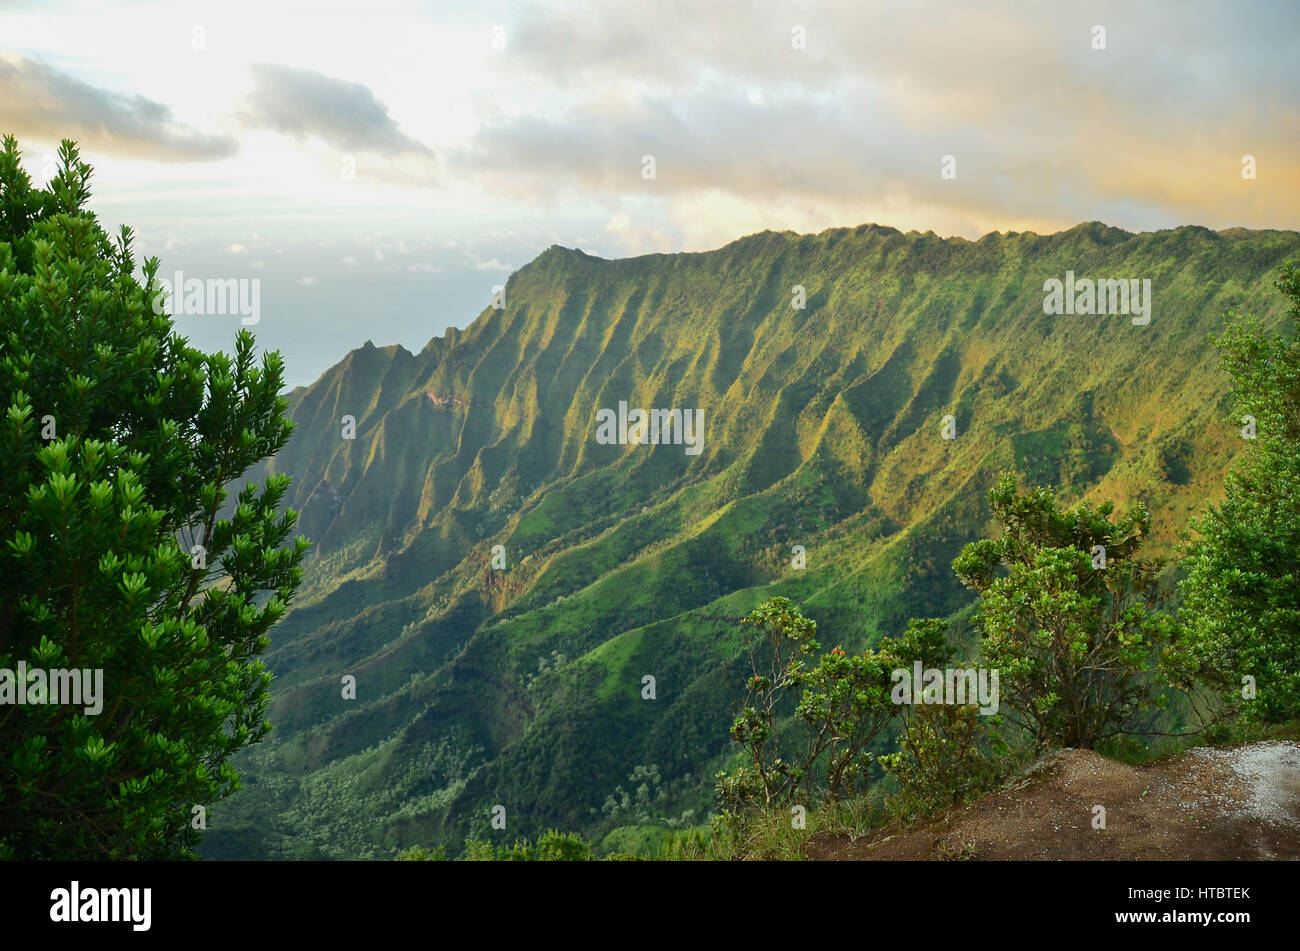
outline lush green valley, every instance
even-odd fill
[[[1004,468],[1059,490],[1061,498],[1147,502],[1159,551],[1171,553],[1178,531],[1217,493],[1240,443],[1212,335],[1228,311],[1255,312],[1274,330],[1285,318],[1272,284],[1278,265],[1300,253],[1300,233],[1189,228],[1136,235],[1092,222],[1055,235],[991,234],[976,242],[869,226],[810,235],[758,233],[713,252],[605,260],[553,246],[509,279],[503,309],[487,308],[468,329],[432,340],[422,352],[364,346],[290,398],[297,429],[287,446],[248,479],[290,473],[289,502],[316,546],[292,610],[272,632],[272,735],[240,758],[243,789],[213,809],[202,853],[213,858],[387,858],[408,847],[541,836],[549,828],[580,832],[602,852],[650,852],[667,831],[701,825],[714,808],[713,774],[737,761],[727,735],[742,673],[740,619],[772,595],[787,596],[818,622],[823,642],[858,650],[900,633],[912,616],[964,617],[973,599],[949,567],[962,546],[988,533],[988,491]],[[1126,315],[1044,315],[1044,281],[1078,277],[1151,279],[1151,323],[1137,327]],[[703,410],[702,452],[679,445],[606,445],[597,439],[597,412],[620,406]],[[495,805],[505,808],[506,831],[490,827]],[[806,307],[791,307],[796,284],[806,291]]]

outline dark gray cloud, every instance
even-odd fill
[[[139,95],[128,95],[92,86],[40,61],[11,54],[0,58],[0,130],[52,140],[75,139],[81,145],[121,156],[171,162],[209,161],[234,156],[239,144],[231,136],[206,134],[174,122],[169,107]]]
[[[345,151],[369,152],[388,157],[415,155],[433,158],[433,150],[404,134],[389,114],[386,107],[366,85],[329,77],[314,71],[275,64],[259,64],[252,67],[255,84],[248,111],[240,116],[249,127],[264,128],[300,138],[315,137],[335,148]]]

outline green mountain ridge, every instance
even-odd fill
[[[953,555],[988,528],[987,491],[999,469],[1012,467],[1070,499],[1146,500],[1166,553],[1178,529],[1216,493],[1239,441],[1211,335],[1228,311],[1254,312],[1274,327],[1284,319],[1274,269],[1300,251],[1300,233],[1191,227],[1136,235],[1092,221],[1054,235],[992,233],[974,242],[871,225],[807,235],[760,232],[713,251],[606,260],[554,245],[508,279],[505,306],[431,341],[420,353],[366,344],[292,396],[293,440],[253,479],[287,471],[300,529],[318,544],[292,612],[272,632],[273,736],[241,760],[246,788],[214,810],[203,852],[210,857],[386,857],[405,845],[459,844],[468,834],[512,840],[555,826],[599,838],[627,826],[698,824],[712,807],[712,773],[729,762],[728,729],[740,674],[738,618],[775,593],[790,597],[820,624],[822,642],[859,650],[901,630],[910,616],[959,616],[972,602],[949,569]],[[1042,282],[1070,271],[1082,278],[1151,278],[1151,323],[1134,327],[1127,316],[1044,315]],[[681,445],[601,445],[595,438],[598,409],[628,407],[703,409],[703,452],[689,456]],[[505,805],[507,831],[489,829],[490,810]],[[356,677],[356,700],[341,698],[342,676]],[[806,288],[806,309],[791,307],[794,285]],[[355,416],[355,439],[341,438],[343,416]],[[941,437],[944,416],[955,417],[956,439]],[[644,676],[655,677],[655,700],[642,699]],[[794,546],[804,547],[807,568],[793,568]],[[493,545],[504,546],[505,569],[493,565]]]

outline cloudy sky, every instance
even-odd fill
[[[807,232],[871,222],[974,239],[991,230],[1055,231],[1091,219],[1137,231],[1184,225],[1300,228],[1300,71],[1295,67],[1300,5],[1292,2],[883,2],[800,3],[660,0],[535,3],[267,2],[68,3],[0,1],[0,131],[17,134],[30,172],[44,182],[59,138],[74,138],[96,170],[93,207],[110,227],[129,223],[166,274],[261,281],[260,343],[286,353],[290,385],[304,384],[365,339],[417,349],[450,325],[465,326],[486,306],[492,286],[555,242],[606,257],[715,247],[762,229]],[[230,345],[238,317],[183,316],[177,327],[205,349]],[[1255,179],[1241,175],[1245,155],[1254,156]]]

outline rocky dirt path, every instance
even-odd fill
[[[1267,741],[1226,749],[1197,748],[1158,764],[1135,767],[1083,750],[1065,750],[1044,759],[1009,786],[904,832],[882,831],[863,838],[824,835],[812,837],[804,848],[808,858],[845,860],[1002,859],[1023,860],[1300,859],[1300,742]],[[1097,805],[1105,808],[1105,828],[1094,828]]]

